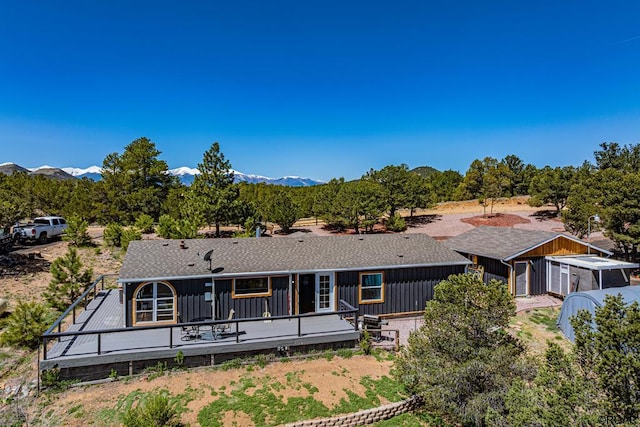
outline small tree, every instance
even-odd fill
[[[168,215],[163,215],[159,218],[158,231],[158,235],[163,238],[168,239],[184,239],[197,238],[198,234],[198,227],[197,222],[189,218],[185,218],[177,220]]]
[[[582,375],[572,354],[567,354],[557,343],[549,342],[542,364],[533,382],[529,383],[521,380],[515,381],[505,398],[507,413],[503,415],[494,412],[487,417],[487,425],[506,426],[579,426],[598,425],[598,410],[596,402],[598,394],[592,380]]]
[[[121,245],[122,249],[126,251],[128,247],[130,242],[134,240],[140,240],[142,236],[141,231],[134,227],[128,227],[123,230],[121,237]]]
[[[587,310],[581,310],[571,322],[575,332],[575,351],[578,365],[586,378],[595,380],[595,384],[604,397],[599,402],[605,416],[617,421],[637,424],[640,420],[640,306],[637,302],[627,305],[621,295],[607,295],[604,306],[596,310],[595,320]]]
[[[453,275],[436,286],[433,299],[427,303],[424,316],[424,325],[411,335],[407,347],[403,349],[395,364],[395,375],[404,385],[408,391],[422,396],[427,410],[448,418],[455,423],[482,425],[489,408],[498,413],[504,412],[504,396],[514,380],[525,376],[529,367],[524,359],[525,349],[518,339],[506,331],[510,319],[515,313],[515,302],[503,283],[493,280],[488,285],[472,275]]]
[[[121,247],[121,239],[123,231],[123,227],[117,223],[109,223],[105,228],[103,234],[104,243],[108,246],[115,247]]]
[[[153,233],[154,230],[153,219],[150,215],[146,214],[141,214],[136,218],[135,225],[141,232],[141,233],[146,234]]]
[[[93,272],[91,268],[86,269],[81,272],[82,264],[75,248],[69,247],[67,254],[53,261],[50,270],[53,277],[49,285],[43,294],[46,301],[53,307],[59,310],[64,310],[74,302],[86,289],[90,285]]]
[[[284,233],[288,233],[290,229],[299,218],[299,208],[293,201],[291,197],[285,189],[276,189],[268,200],[266,210],[268,220],[273,222],[279,225]]]
[[[72,215],[68,220],[68,227],[64,236],[63,235],[63,239],[67,241],[72,245],[77,247],[90,246],[91,244],[91,238],[88,233],[88,222],[77,215]]]
[[[55,319],[55,314],[45,304],[34,302],[30,302],[18,301],[14,311],[3,321],[5,330],[0,337],[0,345],[6,345],[34,349],[38,347],[40,337]]]

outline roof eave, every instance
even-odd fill
[[[458,266],[465,265],[470,265],[473,263],[468,260],[459,260],[461,261],[426,263],[418,264],[384,265],[355,267],[314,269],[310,270],[306,269],[301,269],[270,271],[242,272],[200,274],[184,276],[170,276],[131,278],[119,278],[118,283],[144,282],[151,281],[162,281],[195,279],[210,278],[216,279],[225,278],[255,276],[283,276],[291,274],[317,273],[328,272],[337,272],[392,269],[424,267]]]

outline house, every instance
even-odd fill
[[[560,233],[511,228],[485,226],[479,227],[454,237],[444,242],[450,248],[465,256],[473,262],[476,271],[482,271],[484,281],[496,279],[507,283],[512,294],[516,296],[537,295],[552,293],[563,296],[572,292],[629,285],[629,272],[639,265],[603,257],[613,255],[610,251],[586,243],[572,236]]]
[[[434,286],[452,274],[464,273],[471,261],[424,234],[373,235],[321,236],[298,236],[287,238],[252,238],[134,241],[130,243],[118,280],[122,288],[125,327],[155,324],[171,324],[196,320],[225,318],[232,309],[238,318],[252,318],[266,315],[277,316],[338,311],[341,300],[357,308],[360,314],[387,315],[423,311],[427,300],[432,299]]]

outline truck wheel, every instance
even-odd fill
[[[40,234],[38,241],[39,243],[43,244],[47,243],[47,234],[48,233],[44,232]]]

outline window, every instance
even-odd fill
[[[271,289],[269,277],[253,277],[251,278],[239,278],[234,280],[233,293],[233,297],[265,296],[271,296]]]
[[[153,322],[176,322],[175,305],[175,292],[172,286],[167,283],[159,282],[147,282],[139,286],[134,295],[134,324]]]
[[[361,304],[384,302],[384,293],[383,272],[377,272],[373,273],[360,273],[360,297],[359,299]]]

